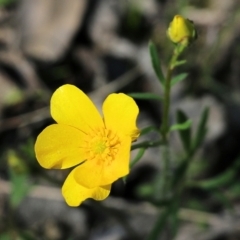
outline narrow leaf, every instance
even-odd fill
[[[142,136],[149,133],[150,132],[154,132],[152,131],[159,132],[159,129],[157,127],[153,126],[148,126],[150,127],[147,127],[143,129],[141,129],[140,136]]]
[[[174,199],[172,199],[168,206],[167,206],[162,210],[158,216],[150,233],[147,239],[148,240],[153,240],[162,239],[161,236],[164,231],[165,229],[166,231],[166,226],[168,222],[168,220],[171,214],[175,212],[174,211],[176,207],[176,201],[178,201],[178,199],[176,198]],[[171,239],[173,239],[172,237]]]
[[[188,119],[190,120],[188,120],[185,122],[177,124],[172,125],[170,129],[170,131],[178,130],[182,131],[180,130],[185,130],[190,128],[192,123],[192,120]]]
[[[151,141],[147,140],[149,141],[146,141],[132,145],[131,150],[131,151],[136,149],[143,148],[147,148],[156,147],[162,145],[163,145],[163,141],[161,140]]]
[[[184,78],[185,80],[188,75],[188,73],[182,73],[172,78],[171,82],[171,86],[173,86],[179,82],[184,80]]]
[[[167,208],[165,208],[159,215],[154,226],[149,235],[147,239],[148,240],[153,240],[160,239],[159,237],[166,227],[167,221],[169,216],[171,212],[171,208],[169,207]]]
[[[179,186],[182,182],[182,180],[188,168],[189,164],[189,158],[184,158],[179,165],[180,166],[177,166],[176,170],[175,170],[173,178],[171,180],[171,185],[172,189],[174,189],[178,187],[179,187]]]
[[[191,145],[191,128],[190,127],[183,130],[178,132],[182,143],[185,150],[187,153],[190,149]],[[186,115],[182,110],[178,110],[177,113],[177,121],[179,124],[188,121],[188,117]]]
[[[128,95],[135,99],[148,100],[157,100],[161,101],[162,99],[159,95],[151,93],[128,93]]]
[[[28,175],[26,174],[18,174],[13,171],[10,170],[10,176],[12,187],[12,191],[10,197],[10,201],[11,205],[13,208],[17,207],[26,196],[28,193],[30,189],[30,186],[28,182]]]
[[[158,54],[157,49],[155,45],[152,41],[150,41],[149,46],[149,50],[152,63],[153,68],[159,80],[164,87],[165,84],[165,79],[161,68],[161,64]]]
[[[140,148],[137,154],[134,159],[130,162],[130,169],[141,159],[145,152],[146,148]],[[124,183],[126,183],[127,176],[125,176],[122,178]]]
[[[226,186],[227,185],[234,181],[234,179],[235,179],[240,167],[240,162],[239,160],[233,164],[230,168],[223,173],[218,175],[218,176],[205,180],[190,183],[190,186],[198,187],[207,190],[209,190]]]
[[[195,151],[203,141],[206,135],[207,131],[207,130],[206,126],[209,114],[209,109],[207,106],[203,111],[201,115],[201,118],[198,126],[196,135],[194,140],[193,143],[192,149]]]
[[[174,68],[175,67],[182,65],[186,63],[186,60],[180,60],[182,61],[178,61],[174,64]]]
[[[139,150],[137,154],[133,160],[132,160],[130,164],[130,168],[131,168],[141,159],[145,152],[146,148],[143,148],[139,149]]]

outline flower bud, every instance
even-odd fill
[[[170,39],[173,43],[180,44],[188,45],[197,38],[197,33],[194,24],[191,20],[184,18],[183,17],[179,15],[175,15],[172,21],[169,26],[168,31],[167,29],[167,34]]]

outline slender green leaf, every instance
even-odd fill
[[[223,173],[217,176],[210,179],[194,182],[193,182],[188,185],[201,188],[207,190],[215,189],[216,188],[223,187],[229,184],[234,181],[237,174],[240,168],[240,160],[238,160],[227,170]]]
[[[145,152],[146,148],[142,147],[144,148],[140,148],[137,154],[134,159],[130,162],[130,169],[141,159]],[[125,176],[122,178],[124,183],[126,183],[127,176]]]
[[[172,78],[171,82],[171,86],[173,86],[179,82],[184,80],[184,78],[185,80],[188,75],[188,73],[182,73]]]
[[[157,100],[161,101],[162,99],[159,95],[151,93],[128,93],[128,95],[135,99],[148,100]]]
[[[176,202],[179,200],[176,198],[174,199],[173,199],[169,202],[168,206],[167,206],[160,212],[156,221],[154,224],[153,228],[148,237],[147,240],[154,240],[163,239],[159,236],[161,236],[163,232],[166,228],[166,226],[168,222],[169,217],[174,213],[177,214],[176,209]],[[171,239],[173,239],[172,237]]]
[[[180,220],[178,215],[179,211],[178,210],[180,206],[179,205],[180,197],[176,196],[175,201],[173,201],[173,205],[171,210],[171,214],[169,216],[169,221],[171,229],[171,239],[174,239],[176,236],[178,231]]]
[[[30,185],[28,181],[29,177],[28,169],[25,163],[13,150],[9,150],[8,153],[8,162],[10,179],[12,187],[12,190],[10,196],[10,203],[13,208],[17,207],[27,194],[30,188]]]
[[[177,167],[174,173],[174,175],[172,179],[171,180],[171,185],[172,189],[174,189],[178,187],[182,182],[182,180],[184,176],[185,175],[189,165],[189,159],[187,156],[186,159],[185,157]]]
[[[159,237],[160,235],[166,227],[167,221],[169,216],[171,212],[171,210],[168,206],[168,208],[166,208],[160,213],[156,222],[154,226],[147,239],[148,240],[155,240],[160,239]]]
[[[161,140],[158,140],[154,141],[146,141],[132,145],[131,150],[133,150],[141,148],[146,148],[155,147],[159,146],[163,144],[163,141]]]
[[[188,120],[182,123],[175,124],[170,127],[170,131],[178,130],[182,131],[183,130],[189,129],[191,127],[192,121],[193,120],[188,119]]]
[[[146,148],[140,148],[137,154],[133,160],[132,160],[130,164],[130,168],[131,168],[141,159],[145,152]]]
[[[178,132],[182,143],[185,150],[187,153],[190,149],[191,145],[191,128],[190,127],[183,130]],[[177,113],[177,122],[180,124],[188,121],[188,117],[186,115],[182,110],[178,110]]]
[[[159,80],[164,87],[165,84],[165,79],[161,68],[161,64],[158,54],[157,49],[155,45],[152,41],[150,41],[149,46],[149,50],[152,63],[153,68]]]
[[[182,61],[178,61],[174,64],[174,68],[175,67],[182,65],[186,63],[186,60],[180,60]]]
[[[142,136],[154,131],[157,132],[159,132],[159,129],[157,127],[153,126],[148,126],[150,127],[147,127],[143,129],[141,129],[140,136]]]
[[[14,208],[18,206],[21,202],[27,195],[30,189],[30,186],[28,182],[28,175],[24,173],[20,174],[16,173],[15,172],[10,170],[10,176],[12,187],[12,191],[10,197],[10,202],[12,207]]]
[[[201,115],[201,117],[197,130],[196,135],[194,139],[192,149],[195,151],[203,141],[205,137],[207,132],[207,128],[206,126],[209,114],[209,109],[207,106],[203,111]]]

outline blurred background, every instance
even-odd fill
[[[195,180],[209,179],[221,176],[218,188],[198,189],[190,189],[186,191],[179,214],[180,227],[176,240],[236,240],[240,238],[240,92],[240,0],[177,0],[21,0],[0,0],[0,240],[32,240],[36,239],[57,240],[100,240],[145,239],[152,227],[159,211],[151,202],[150,190],[151,181],[159,170],[160,153],[158,149],[148,149],[144,156],[131,172],[124,186],[122,179],[114,183],[110,198],[102,202],[87,201],[77,208],[70,208],[65,203],[60,190],[68,171],[44,170],[37,163],[34,152],[34,143],[37,136],[44,128],[53,122],[49,113],[49,101],[52,93],[60,86],[67,83],[74,84],[88,94],[100,109],[103,101],[110,92],[151,92],[161,94],[161,89],[152,69],[148,49],[148,43],[151,39],[157,46],[164,71],[174,46],[166,37],[166,30],[174,15],[179,14],[194,21],[198,32],[198,40],[187,49],[182,57],[188,62],[177,70],[189,73],[187,79],[174,87],[172,94],[171,122],[175,120],[175,110],[182,109],[194,121],[193,128],[198,122],[201,111],[206,106],[210,106],[210,114],[207,137],[201,149],[196,156],[188,175]],[[141,128],[151,125],[159,126],[161,119],[161,109],[158,102],[137,100],[140,110],[138,125]],[[176,155],[184,154],[177,135],[172,134],[171,143]],[[158,137],[152,134],[138,140],[152,140]]]

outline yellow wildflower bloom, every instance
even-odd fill
[[[169,26],[168,31],[167,29],[167,34],[171,41],[175,43],[180,43],[186,45],[187,45],[197,38],[197,33],[194,25],[192,21],[183,17],[179,15],[175,15],[172,21]]]
[[[37,138],[35,146],[36,158],[42,167],[50,169],[63,169],[75,166],[66,179],[62,188],[62,193],[67,203],[71,206],[78,206],[83,201],[88,198],[92,198],[96,200],[103,200],[108,196],[113,182],[129,173],[129,166],[131,142],[135,140],[139,135],[139,131],[136,125],[136,120],[139,110],[134,100],[130,97],[122,93],[116,94],[110,94],[103,103],[103,119],[92,102],[80,89],[72,85],[63,85],[55,91],[51,99],[50,109],[52,117],[58,123],[49,126],[43,130]]]

